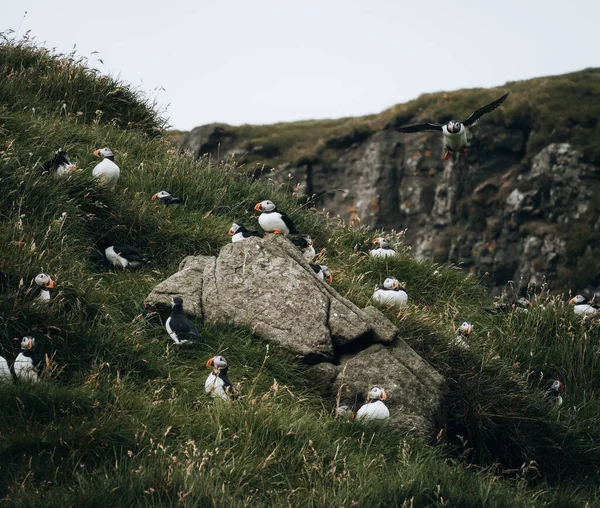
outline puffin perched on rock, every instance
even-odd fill
[[[227,376],[228,366],[227,360],[222,356],[216,356],[209,359],[206,364],[207,367],[212,367],[212,371],[206,380],[205,385],[205,392],[215,398],[220,398],[227,401],[236,397],[236,392],[232,384]]]
[[[309,263],[316,256],[316,252],[314,248],[314,242],[309,235],[299,235],[292,238],[292,242],[295,246],[299,248],[301,252],[304,259]]]
[[[384,389],[380,386],[373,386],[368,393],[368,402],[359,409],[356,415],[356,419],[375,420],[387,419],[390,415],[389,410],[383,402],[387,399],[387,395]]]
[[[128,268],[137,268],[147,263],[151,260],[151,256],[140,253],[136,248],[128,245],[118,244],[109,238],[105,238],[103,242],[104,253],[107,259],[114,265],[124,270]]]
[[[203,341],[203,337],[199,333],[198,329],[194,323],[186,316],[183,310],[183,299],[177,296],[172,298],[172,310],[169,317],[165,323],[165,327],[170,337],[172,338],[176,345],[193,344],[198,344]]]
[[[400,308],[406,305],[408,298],[408,296],[403,287],[400,287],[399,281],[392,277],[387,277],[382,285],[377,286],[372,298],[377,303],[395,308]]]
[[[284,213],[277,210],[276,206],[271,200],[265,200],[255,205],[254,210],[262,212],[258,220],[259,224],[266,233],[270,233],[279,234],[285,236],[298,233],[291,219]]]
[[[46,303],[50,301],[51,297],[51,293],[50,290],[54,289],[55,285],[54,281],[50,276],[45,273],[40,273],[35,277],[34,281],[40,289],[40,293],[37,299],[38,302]]]
[[[24,336],[21,342],[21,351],[15,360],[13,367],[17,380],[28,382],[36,382],[39,380],[38,376],[37,367],[34,361],[34,355],[35,339],[30,336]]]
[[[390,248],[388,240],[382,237],[378,237],[372,240],[372,243],[377,246],[369,252],[371,256],[377,258],[384,258],[396,255],[396,251]]]
[[[505,101],[509,94],[509,92],[492,102],[478,109],[474,112],[463,122],[451,120],[445,125],[433,122],[412,125],[398,128],[397,131],[404,133],[413,133],[425,131],[439,131],[443,133],[446,151],[443,160],[448,160],[451,152],[460,152],[461,156],[466,156],[467,136],[465,127],[472,126],[480,118],[486,114],[492,112],[497,108]]]
[[[184,198],[174,196],[168,191],[160,191],[152,196],[151,200],[157,200],[161,203],[165,205],[180,204],[184,202]]]
[[[332,274],[330,270],[326,265],[311,264],[309,265],[316,274],[320,280],[327,280],[327,282],[331,284],[332,282]]]
[[[544,394],[544,399],[550,403],[554,405],[558,406],[562,405],[563,401],[561,394],[564,390],[564,385],[561,381],[557,380],[549,380],[546,384],[546,390]]]
[[[74,166],[71,162],[66,151],[61,150],[51,159],[45,162],[41,167],[42,174],[47,173],[53,170],[57,176],[61,176],[69,173],[76,170],[75,164]]]
[[[457,332],[453,342],[454,346],[464,349],[470,349],[470,346],[466,339],[469,337],[473,330],[473,325],[470,323],[465,321],[461,325],[457,330]]]
[[[585,296],[579,294],[574,297],[570,299],[568,303],[574,306],[574,313],[578,315],[593,315],[600,312],[600,307],[596,304],[591,303],[589,299]]]
[[[114,190],[117,182],[120,176],[120,168],[115,164],[113,151],[109,148],[105,147],[94,151],[93,154],[98,157],[102,158],[102,161],[93,168],[92,175],[110,190]]]
[[[249,238],[254,237],[263,238],[263,234],[258,231],[253,230],[249,230],[240,222],[234,222],[228,232],[228,235],[232,237],[232,243],[239,242]]]

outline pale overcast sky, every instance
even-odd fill
[[[19,28],[19,35],[31,30],[31,35],[47,46],[68,53],[75,44],[80,55],[90,56],[91,65],[152,92],[166,109],[172,127],[184,130],[215,121],[237,125],[361,115],[380,111],[425,92],[500,85],[509,81],[600,66],[600,44],[598,40],[600,1],[512,0],[495,1],[485,0],[298,0],[170,0],[79,2],[72,0],[0,0],[0,31]]]

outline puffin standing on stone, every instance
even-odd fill
[[[128,268],[137,268],[147,263],[151,260],[151,256],[140,253],[136,248],[128,245],[114,243],[110,238],[105,238],[103,242],[104,253],[106,258],[114,265],[124,270]]]
[[[165,327],[170,337],[172,338],[176,345],[199,343],[203,341],[203,337],[199,333],[198,329],[194,323],[186,316],[183,310],[183,299],[180,297],[172,297],[172,310],[169,317],[165,323]]]
[[[151,200],[157,200],[161,203],[167,206],[173,204],[180,204],[184,202],[184,199],[180,197],[174,196],[168,191],[160,191],[152,196]]]
[[[400,287],[399,281],[392,277],[387,277],[382,285],[377,286],[372,298],[377,303],[395,308],[401,308],[407,304],[408,296],[403,287]]]
[[[368,402],[359,409],[356,415],[356,419],[374,420],[387,419],[390,415],[389,410],[383,402],[387,399],[387,395],[384,389],[380,386],[375,386],[368,392]]]
[[[37,285],[41,288],[40,293],[37,299],[38,302],[42,302],[46,303],[50,301],[51,297],[51,293],[50,290],[55,288],[55,284],[52,278],[48,275],[44,273],[41,273],[36,276],[34,280]]]
[[[370,256],[377,258],[384,258],[396,255],[396,251],[390,248],[388,240],[382,237],[376,237],[372,242],[376,247],[370,251]]]
[[[291,219],[284,213],[277,210],[276,206],[271,200],[265,200],[255,205],[254,210],[262,212],[258,220],[259,224],[266,233],[270,233],[279,234],[285,236],[298,233]]]
[[[497,108],[505,101],[509,94],[509,92],[492,102],[478,109],[474,112],[463,122],[451,120],[445,125],[433,122],[412,125],[398,128],[397,131],[404,133],[413,133],[425,131],[439,131],[443,132],[446,151],[443,160],[448,160],[451,152],[459,152],[462,156],[466,156],[467,136],[465,127],[472,126],[480,118],[486,114],[492,112]]]
[[[59,151],[53,158],[47,161],[42,165],[41,169],[42,173],[48,173],[52,168],[57,176],[61,176],[73,171],[76,169],[75,165],[71,163],[71,162],[66,151]]]
[[[102,161],[95,166],[92,172],[93,176],[101,181],[102,184],[106,186],[108,190],[114,190],[117,182],[120,176],[120,168],[115,164],[113,151],[109,148],[105,147],[94,151],[93,154],[98,157],[102,158]]]
[[[36,382],[39,380],[36,366],[33,360],[34,353],[33,350],[35,346],[35,338],[28,336],[24,336],[21,342],[21,351],[15,360],[13,367],[17,381]]]
[[[558,406],[562,405],[563,401],[561,394],[562,391],[564,391],[564,385],[561,381],[557,380],[549,380],[546,385],[546,390],[544,394],[544,399],[554,405]]]
[[[579,294],[568,301],[569,305],[574,305],[574,313],[578,315],[592,315],[598,313],[600,309],[598,305],[590,303],[589,299],[585,296]]]
[[[455,337],[453,343],[453,345],[463,349],[470,349],[470,345],[468,344],[467,340],[473,330],[473,326],[471,323],[464,321],[458,329]]]
[[[316,256],[316,252],[314,248],[314,242],[309,235],[298,235],[292,239],[292,243],[299,248],[301,252],[304,259],[309,263]]]
[[[263,238],[263,234],[258,231],[253,230],[249,230],[240,222],[234,222],[228,232],[228,235],[232,237],[232,243],[236,243],[252,237]]]
[[[330,270],[326,265],[310,264],[310,266],[320,280],[327,280],[328,283],[332,284],[332,274]]]
[[[223,356],[216,356],[209,359],[206,364],[207,367],[212,367],[212,371],[205,382],[205,392],[215,398],[220,398],[223,400],[229,400],[236,397],[235,389],[227,376],[228,364],[226,360]]]

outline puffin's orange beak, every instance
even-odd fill
[[[154,200],[158,199],[157,195],[159,194],[157,193],[153,195],[151,199]]]
[[[54,288],[55,285],[53,280],[50,277],[48,281],[48,282],[45,283],[45,287],[50,289]]]
[[[397,282],[396,280],[393,284],[393,288],[396,289],[398,288],[399,284],[398,280]]]
[[[98,149],[94,151],[93,154],[98,157],[102,157],[101,156],[99,152],[99,149]]]
[[[382,393],[381,400],[385,401],[387,399],[387,395],[385,391],[382,391]]]
[[[559,386],[561,391],[564,391],[564,385],[560,380],[559,382]]]
[[[327,277],[328,282],[331,284],[333,279],[332,274],[331,272]]]
[[[378,238],[376,238],[372,240],[372,244],[378,244],[379,242]]]
[[[29,339],[27,345],[27,349],[31,350],[33,347],[33,340],[31,339]]]
[[[263,208],[261,203],[257,203],[254,208],[254,210],[259,211],[263,211]]]
[[[207,361],[206,366],[209,367],[214,366],[214,357],[211,358]]]
[[[568,303],[570,305],[575,305],[575,298],[573,298],[569,300]]]

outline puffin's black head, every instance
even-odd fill
[[[114,158],[114,154],[113,152],[110,148],[106,147],[105,148],[101,148],[94,151],[93,153],[94,155],[103,159],[106,158],[113,160]]]
[[[183,306],[183,300],[181,297],[175,296],[176,297],[172,297],[172,306],[174,307],[177,305]]]
[[[383,237],[378,237],[374,239],[373,239],[372,243],[378,247],[375,248],[387,249],[389,248],[389,244],[388,240]]]
[[[56,168],[64,164],[71,164],[70,160],[66,151],[60,151],[55,157],[53,160],[53,167]]]
[[[164,191],[160,191],[154,194],[151,199],[154,200],[158,199],[159,200],[167,198],[171,196],[171,193],[168,191],[162,190]]]
[[[447,125],[447,128],[448,132],[453,133],[459,133],[462,127],[462,123],[458,121],[452,120],[450,120]]]
[[[50,276],[44,273],[41,273],[36,276],[34,280],[37,285],[46,289],[53,289],[55,284],[54,283],[54,282]]]

